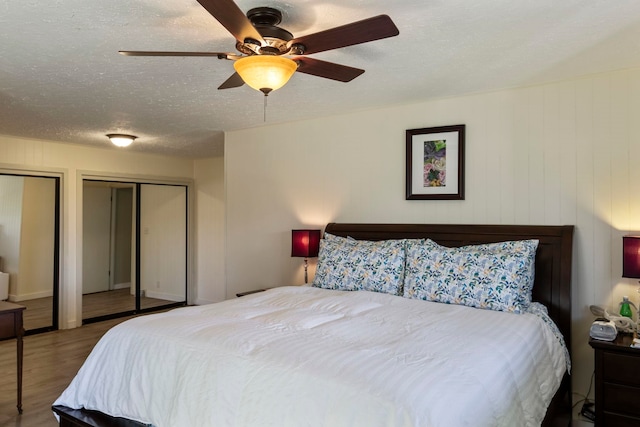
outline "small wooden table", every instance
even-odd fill
[[[19,413],[22,414],[22,382],[23,360],[23,339],[24,334],[23,321],[23,312],[26,307],[4,301],[0,301],[0,340],[15,338],[17,339],[17,408]]]
[[[595,349],[595,411],[596,417],[595,422],[596,426],[636,427],[640,425],[640,409],[637,404],[640,397],[640,349],[631,348],[634,336],[630,334],[618,334],[617,338],[612,342],[590,339],[589,344]]]

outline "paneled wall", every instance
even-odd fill
[[[227,133],[225,142],[227,223],[227,296],[254,288],[302,283],[302,260],[290,258],[290,229],[302,227],[321,227],[328,222],[408,222],[431,223],[575,224],[573,276],[573,313],[574,391],[586,394],[593,366],[593,354],[587,344],[588,328],[593,318],[587,306],[598,303],[614,310],[624,294],[638,302],[637,282],[621,278],[622,235],[640,230],[640,137],[637,130],[640,119],[640,70],[627,70],[545,85],[422,103]],[[405,129],[466,123],[466,201],[408,201],[404,200]]]

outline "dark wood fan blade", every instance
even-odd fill
[[[263,43],[264,39],[237,5],[231,0],[197,0],[205,9],[229,31],[238,41],[243,42],[250,39]]]
[[[245,83],[237,72],[230,77],[222,84],[218,87],[219,90],[224,89],[234,88],[243,86]]]
[[[288,42],[289,47],[295,44],[304,46],[302,54],[310,54],[368,42],[398,35],[399,31],[389,16],[385,15],[378,16],[355,22],[331,29],[296,38]]]
[[[125,56],[184,56],[207,57],[216,57],[220,59],[237,59],[240,57],[236,54],[225,52],[182,52],[160,51],[119,51],[119,53]]]
[[[295,57],[294,59],[299,65],[297,71],[303,73],[343,82],[348,82],[354,79],[363,73],[364,73],[364,70],[329,62],[307,57]]]

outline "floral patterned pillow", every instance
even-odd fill
[[[328,241],[337,241],[335,242],[343,241],[354,242],[357,240],[350,237],[343,237],[335,235],[328,233],[325,232],[323,238]]]
[[[347,239],[321,239],[318,263],[315,275],[313,286],[321,288],[350,291],[362,290],[387,293],[397,295],[402,295],[402,286],[404,278],[405,258],[404,242],[400,240],[372,242]]]
[[[539,240],[524,240],[451,248],[443,247],[430,240],[422,241],[407,241],[406,247],[407,257],[406,274],[404,286],[404,297],[439,302],[465,305],[473,307],[518,313],[524,312],[530,304],[535,272],[535,255]]]

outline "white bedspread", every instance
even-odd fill
[[[98,410],[108,414],[138,420],[158,427],[255,426],[300,427],[451,426],[539,426],[565,371],[565,350],[546,323],[534,314],[514,314],[414,300],[379,293],[334,291],[307,287],[283,287],[221,303],[177,309],[167,313],[139,317],[114,327],[101,339],[73,381],[54,404]]]

